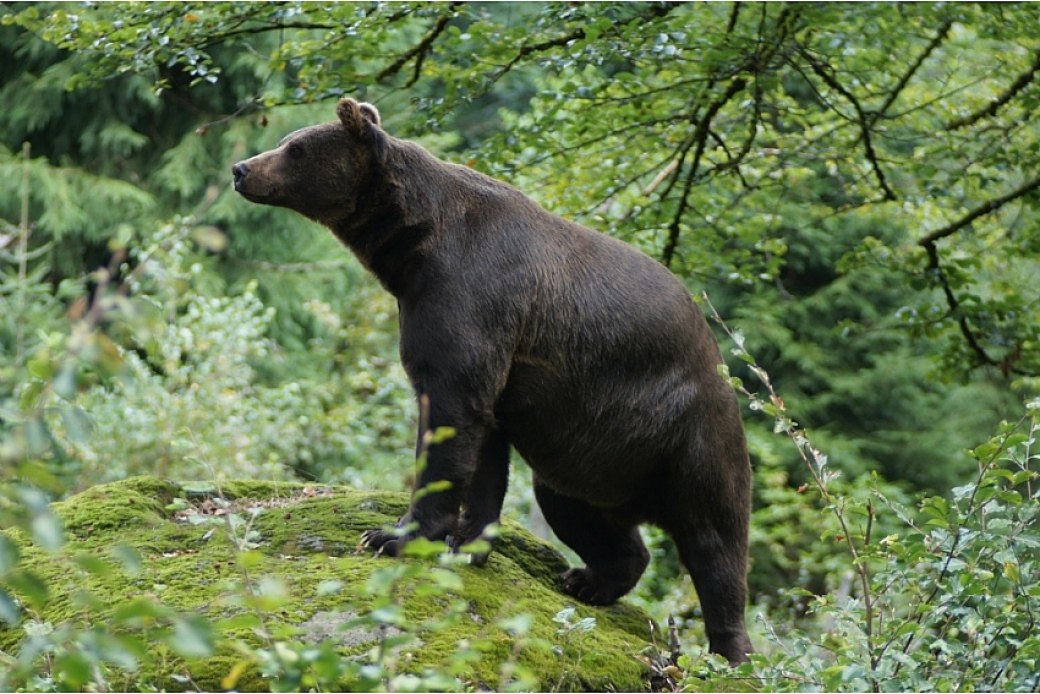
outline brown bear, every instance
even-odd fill
[[[611,605],[634,587],[650,559],[637,526],[649,521],[670,533],[698,591],[711,650],[738,664],[753,651],[745,627],[746,571],[752,474],[736,396],[716,370],[722,359],[709,325],[685,288],[663,265],[620,241],[547,212],[515,188],[473,170],[439,160],[418,145],[386,134],[374,106],[344,98],[337,106],[338,120],[292,132],[274,149],[233,165],[234,189],[251,202],[290,208],[328,227],[399,301],[400,357],[420,402],[429,404],[418,432],[422,451],[424,431],[451,426],[455,435],[429,449],[415,488],[440,491],[416,494],[397,531],[376,528],[362,536],[365,546],[394,556],[409,538],[420,536],[461,546],[481,537],[485,527],[499,519],[508,477],[511,446],[532,468],[536,500],[553,530],[587,565],[563,573],[562,590],[589,605]]]

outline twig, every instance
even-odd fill
[[[912,77],[930,55],[947,37],[953,23],[951,19],[946,19],[940,26],[936,35],[890,92],[887,99],[877,111],[872,114],[872,123],[883,116],[892,105]]]
[[[585,39],[586,34],[585,29],[580,26],[565,34],[534,44],[523,44],[515,56],[507,63],[501,66],[488,80],[488,84],[494,84],[504,75],[511,70],[527,56],[554,48],[565,46],[573,41]],[[647,13],[641,17],[645,22],[664,17],[680,4],[667,2],[669,3],[655,3],[649,6]],[[615,27],[613,31],[620,34],[619,28]]]
[[[926,248],[941,239],[952,235],[970,224],[978,218],[997,210],[1009,202],[1026,195],[1040,188],[1040,176],[1024,184],[1018,188],[1003,196],[988,201],[958,220],[927,235],[918,241],[918,245]]]
[[[670,265],[678,244],[681,220],[688,206],[689,195],[698,172],[700,160],[706,144],[711,121],[722,107],[746,86],[746,81],[739,77],[732,80],[723,94],[709,105],[697,123],[689,142],[691,146],[696,146],[692,162],[684,182],[683,189],[676,212],[669,227],[669,235],[662,256],[662,262],[666,267]],[[676,161],[682,161],[685,157],[685,150]]]
[[[960,310],[960,303],[954,293],[940,262],[937,249],[934,242],[922,243],[926,250],[929,261],[928,269],[934,272],[948,304],[952,315],[958,315],[957,320],[959,327],[969,346],[982,364],[994,366],[998,363],[990,357],[975,336],[968,323],[967,318]]]
[[[666,266],[670,266],[677,248],[681,229],[681,220],[689,205],[689,195],[698,176],[700,162],[710,130],[711,122],[721,108],[747,86],[743,77],[735,76],[730,82],[726,90],[706,108],[702,116],[698,119],[690,136],[682,146],[676,159],[678,163],[676,173],[661,198],[666,198],[678,180],[678,168],[682,166],[690,149],[696,147],[691,165],[683,183],[683,188],[676,211],[668,228],[668,237],[660,261]],[[736,76],[745,71],[758,74],[765,70],[785,42],[790,30],[794,25],[798,12],[786,6],[777,17],[775,39],[767,44],[767,49],[761,51],[757,50],[731,73]],[[739,11],[735,7],[730,17],[727,34],[735,29]],[[715,77],[712,73],[704,92],[710,91],[715,83]],[[691,119],[696,115],[698,109],[693,109]],[[733,166],[738,165],[743,153]],[[750,144],[745,148],[750,152]]]
[[[833,68],[817,59],[804,47],[800,47],[799,51],[806,60],[814,73],[828,85],[846,99],[853,107],[856,113],[864,148],[865,155],[870,163],[882,193],[882,199],[890,201],[897,200],[896,196],[889,186],[873,145],[871,128],[875,118],[865,112],[857,97],[840,84],[833,74]]]
[[[959,545],[964,536],[965,524],[962,520],[953,530],[950,548],[945,554],[945,560],[937,578],[932,583],[932,589],[921,605],[927,605],[936,597],[944,580],[949,573]],[[984,464],[980,459],[979,473],[973,486],[971,494],[967,501],[969,514],[973,511],[977,495],[982,486],[983,478],[989,468],[1006,449],[1008,440],[1011,436],[1027,418],[1023,418],[1009,431],[1005,433],[999,447]],[[915,635],[911,632],[902,648],[902,653],[907,653]],[[916,613],[914,620],[920,626],[927,612],[919,609]],[[901,670],[903,663],[897,661],[893,677]]]
[[[640,193],[644,196],[648,196],[655,191],[662,182],[678,168],[680,159],[676,158],[670,161]]]
[[[1040,177],[1021,186],[1017,189],[1003,196],[988,201],[958,220],[927,235],[918,241],[918,245],[924,248],[928,257],[928,269],[934,273],[952,314],[957,316],[957,320],[960,330],[972,351],[982,365],[999,366],[1006,374],[1011,372],[1022,375],[1034,375],[1012,365],[1013,359],[996,360],[987,353],[970,327],[967,316],[960,312],[961,305],[954,292],[941,263],[937,246],[937,241],[955,234],[968,226],[978,218],[999,209],[1011,201],[1024,196],[1040,188]]]
[[[460,3],[455,2],[450,5],[447,12],[439,16],[437,21],[431,30],[413,47],[401,55],[390,65],[379,72],[375,78],[377,82],[383,82],[400,71],[403,66],[409,62],[412,58],[416,58],[416,64],[413,75],[405,86],[410,87],[418,80],[422,63],[433,44],[445,29],[447,25],[455,16],[455,9]]]
[[[491,81],[494,82],[514,67],[524,58],[532,53],[541,52],[556,47],[564,46],[575,40],[585,39],[585,29],[580,27],[567,34],[535,44],[526,44],[522,45],[516,55],[497,72]]]
[[[20,224],[19,231],[18,270],[19,304],[16,325],[16,340],[15,365],[21,364],[24,352],[24,340],[25,314],[27,302],[27,289],[26,284],[28,256],[28,241],[30,232],[29,219],[30,186],[31,182],[30,159],[31,145],[27,140],[23,144],[22,153],[23,157]]]
[[[211,127],[225,123],[236,118],[250,108],[255,106],[260,103],[260,97],[254,96],[243,103],[237,110],[230,114],[209,122],[203,124],[196,128],[195,133],[200,136],[204,136]]]
[[[702,299],[708,307],[712,317],[732,339],[751,370],[768,391],[770,409],[763,405],[760,409],[773,416],[777,423],[775,431],[785,433],[798,450],[825,502],[837,520],[841,529],[842,539],[848,547],[860,585],[866,620],[864,629],[870,652],[870,667],[872,672],[876,671],[880,661],[880,655],[874,652],[875,618],[874,614],[875,606],[874,595],[871,590],[869,569],[865,561],[860,555],[845,517],[844,507],[831,494],[827,486],[828,475],[824,470],[827,458],[814,447],[808,437],[788,415],[782,399],[776,392],[766,371],[758,365],[744,347],[743,338],[738,338],[724,322],[706,294],[702,293]],[[761,403],[761,399],[740,385],[739,390],[753,402]],[[880,691],[876,681],[871,683],[874,691]]]
[[[955,119],[946,125],[946,130],[951,131],[972,125],[982,119],[993,115],[1033,81],[1040,68],[1040,51],[1038,51],[1033,64],[1012,83],[1009,88],[986,106],[967,116]]]

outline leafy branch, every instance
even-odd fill
[[[382,83],[399,72],[406,64],[414,58],[415,62],[412,75],[405,85],[406,88],[413,86],[419,79],[423,63],[437,39],[444,31],[450,21],[456,17],[456,9],[463,3],[457,2],[452,2],[445,13],[440,15],[434,25],[415,46],[404,52],[392,63],[380,71],[375,78],[376,82]]]
[[[1016,96],[1034,81],[1037,73],[1040,69],[1040,51],[1038,51],[1031,66],[1016,78],[1014,82],[1002,93],[988,104],[980,109],[966,116],[955,119],[946,124],[946,130],[951,131],[970,126],[985,118],[995,115],[997,111],[1007,104]]]
[[[949,547],[945,550],[941,568],[928,594],[920,604],[912,621],[920,626],[930,611],[923,608],[933,604],[944,585],[944,581],[953,569],[953,564],[967,535],[971,532],[969,521],[982,511],[983,507],[993,501],[993,495],[987,492],[992,486],[987,487],[987,481],[991,480],[998,461],[1014,444],[1029,439],[1017,431],[1031,419],[1027,414],[1019,420],[1013,427],[1009,427],[1002,435],[975,450],[975,455],[988,451],[984,459],[980,459],[978,475],[966,499],[966,511],[953,527]],[[919,635],[913,631],[907,637],[901,649],[904,654],[908,653],[913,642]],[[895,634],[890,641],[881,647],[879,655],[884,653],[894,642],[899,635]],[[1027,466],[1023,470],[1022,480],[1031,480],[1034,476]],[[898,674],[904,663],[900,660],[896,665],[894,675]],[[1035,620],[1030,612],[1029,625],[1031,629],[1035,624]],[[1020,634],[1019,638],[1024,640],[1026,634]]]
[[[883,104],[871,114],[872,121],[875,121],[883,116],[892,105],[924,62],[942,43],[948,36],[953,23],[952,19],[945,19],[938,29],[937,33],[894,86]]]
[[[585,40],[588,36],[585,27],[579,26],[567,32],[538,42],[521,44],[518,50],[509,61],[499,66],[497,70],[487,78],[487,86],[494,84],[528,57],[532,55],[567,46],[576,41]],[[665,17],[677,6],[673,3],[656,2],[646,6],[646,11],[640,13],[639,18],[644,22],[649,22]],[[616,26],[606,32],[622,38],[621,28]]]
[[[1005,374],[1012,373],[1031,376],[1036,374],[1013,365],[1019,355],[1014,353],[1001,360],[997,360],[990,356],[979,341],[968,320],[968,316],[961,310],[961,303],[954,292],[948,275],[943,267],[938,249],[937,242],[953,235],[966,228],[980,217],[996,211],[1012,201],[1030,194],[1040,188],[1040,178],[1035,178],[1003,196],[989,200],[957,220],[927,235],[918,241],[918,245],[925,249],[928,259],[927,271],[932,272],[942,291],[951,314],[955,315],[960,331],[980,364],[999,367]]]
[[[865,156],[870,164],[882,193],[882,199],[888,201],[897,200],[896,196],[889,186],[886,176],[880,164],[872,139],[872,127],[877,116],[865,110],[859,99],[838,81],[833,68],[814,55],[807,48],[799,46],[799,53],[807,62],[814,73],[828,86],[847,100],[853,107],[863,143]]]
[[[662,253],[662,262],[666,267],[670,265],[679,242],[681,228],[680,224],[688,206],[689,195],[699,170],[699,164],[709,135],[711,122],[724,105],[730,101],[735,95],[744,89],[747,83],[743,78],[737,77],[731,81],[724,92],[711,102],[697,121],[691,136],[675,158],[680,169],[690,149],[696,147],[692,162],[687,171],[677,208],[669,227],[669,235]]]
[[[978,218],[998,210],[1008,203],[1025,196],[1040,188],[1040,176],[1031,180],[1003,196],[987,201],[961,218],[950,224],[930,233],[918,241],[918,245],[926,248],[941,239],[951,236],[965,228]]]
[[[760,40],[758,46],[733,73],[733,77],[724,91],[708,104],[698,119],[696,108],[691,111],[690,119],[694,126],[675,157],[674,176],[660,197],[666,199],[677,181],[690,150],[694,150],[693,157],[685,176],[676,211],[668,227],[668,236],[661,255],[661,261],[666,267],[670,265],[677,249],[681,233],[681,221],[689,206],[689,196],[700,172],[700,164],[708,138],[712,133],[711,125],[718,112],[747,86],[747,82],[739,73],[746,71],[756,75],[766,72],[774,57],[785,43],[796,22],[797,12],[786,6],[776,18],[775,35],[769,42]],[[750,132],[738,158],[731,157],[725,168],[736,170],[746,154],[750,151],[760,113],[757,99],[760,94],[756,85],[756,104]],[[730,16],[727,26],[727,36],[734,32],[738,22],[739,12],[736,6]],[[704,92],[710,92],[716,82],[716,75],[711,73]],[[765,20],[759,26],[760,35]]]

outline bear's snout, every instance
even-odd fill
[[[235,190],[240,192],[241,183],[249,172],[249,165],[245,162],[239,162],[232,167],[233,179],[233,183]]]

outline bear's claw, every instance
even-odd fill
[[[364,532],[360,538],[359,547],[366,549],[375,550],[376,555],[398,556],[399,543],[402,538],[397,537],[394,533],[379,529],[371,529]]]
[[[487,563],[491,550],[484,552],[462,552],[462,548],[484,538],[478,534],[467,539],[456,535],[449,535],[446,539],[448,546],[452,552],[456,554],[462,553],[470,555],[470,563],[472,566],[483,567]]]

